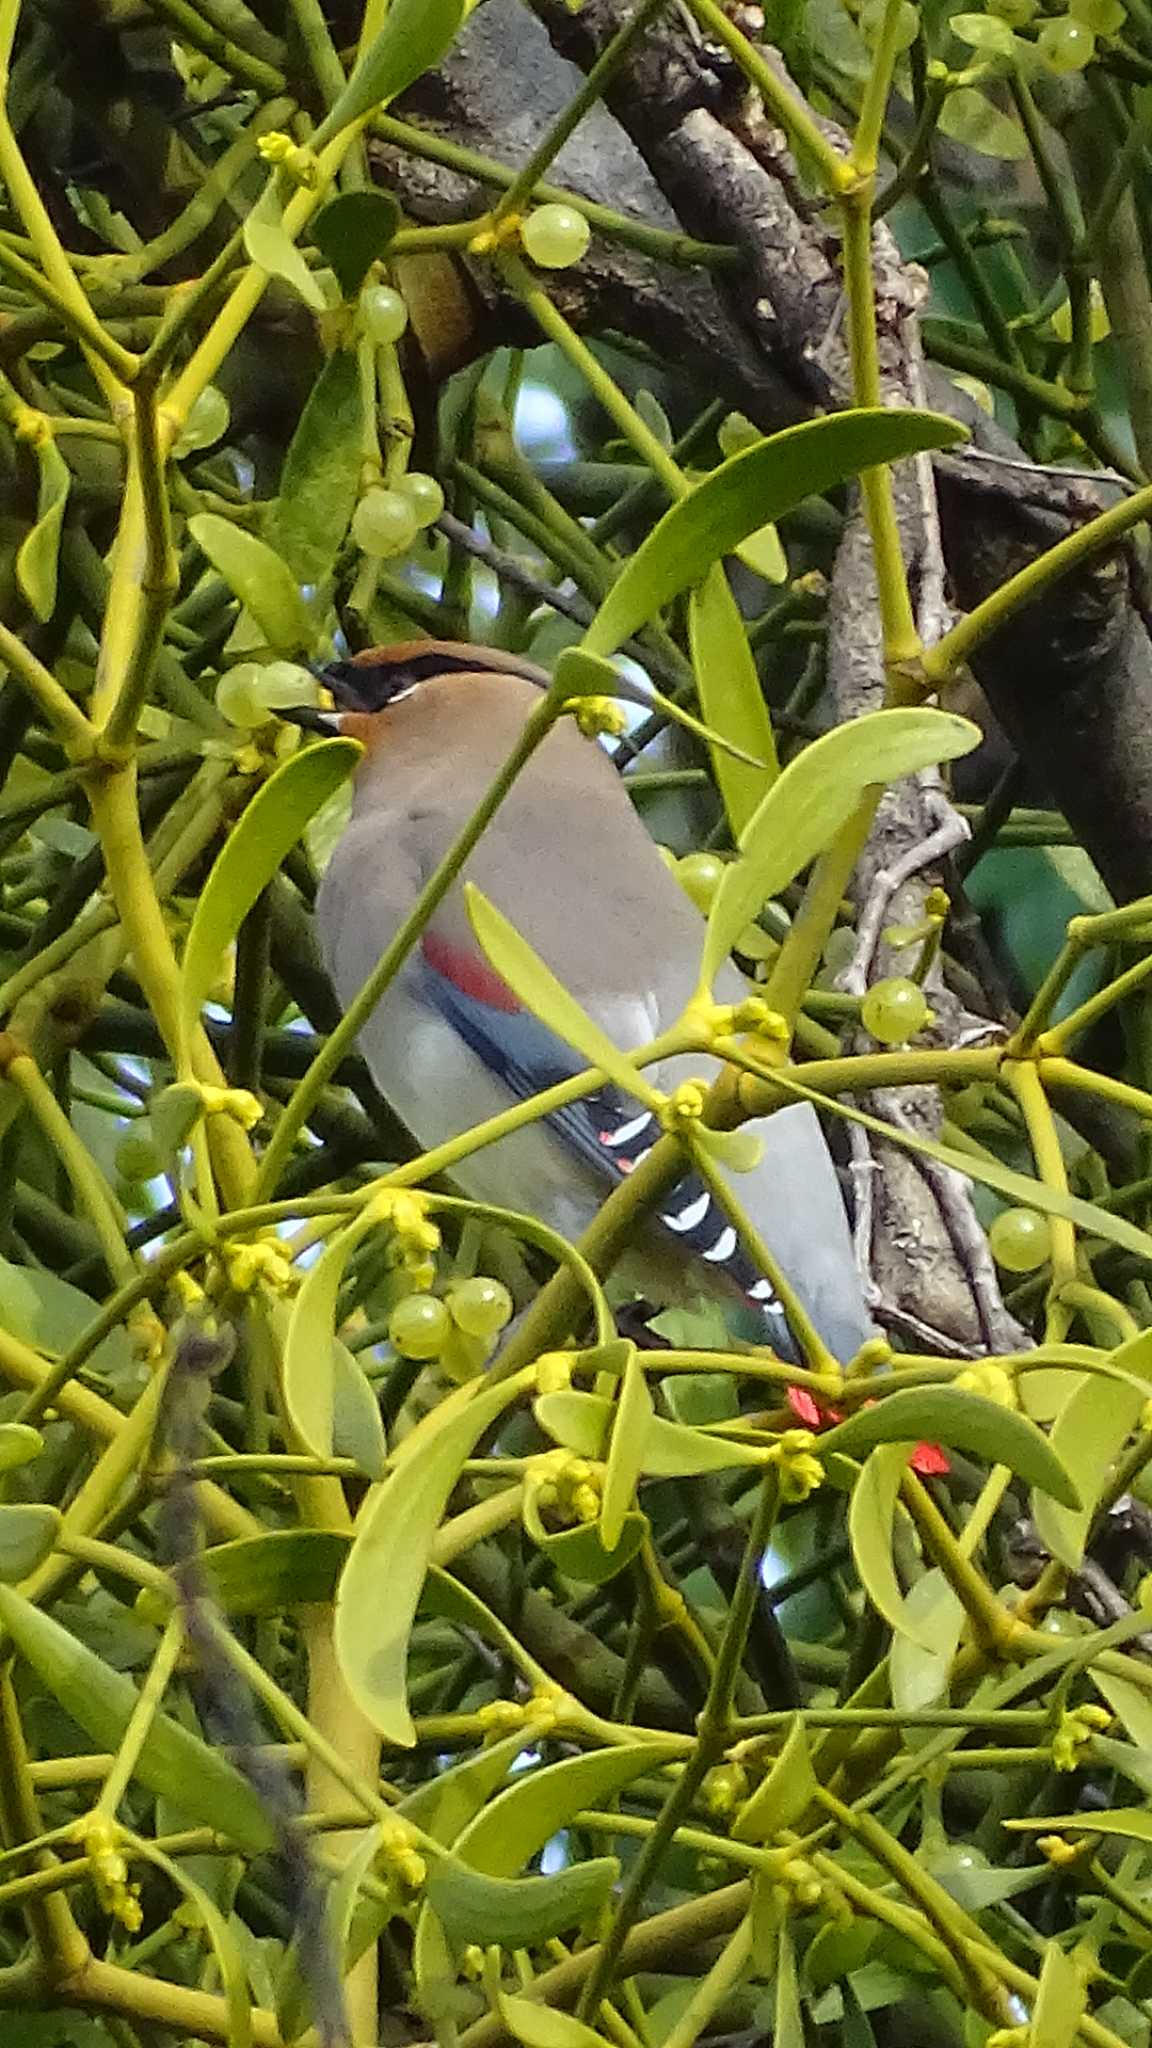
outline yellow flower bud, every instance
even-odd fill
[[[702,1118],[708,1092],[708,1084],[702,1080],[685,1080],[679,1084],[665,1100],[658,1115],[663,1130],[673,1134],[690,1124]]]
[[[619,705],[609,697],[589,695],[572,698],[563,707],[574,719],[580,732],[589,739],[605,735],[617,737],[627,729],[627,718]]]
[[[226,1088],[201,1083],[199,1090],[205,1114],[225,1114],[240,1124],[245,1131],[253,1129],[262,1119],[264,1112],[258,1097],[249,1090]]]
[[[94,1812],[77,1823],[75,1833],[88,1859],[97,1895],[103,1908],[130,1932],[136,1932],[142,1924],[142,1912],[139,1902],[139,1886],[128,1882],[127,1865],[120,1846],[122,1835],[118,1825],[106,1814]]]
[[[1065,1868],[1091,1853],[1091,1841],[1087,1836],[1076,1844],[1059,1835],[1046,1835],[1037,1838],[1036,1846],[1055,1869]]]
[[[527,1710],[522,1703],[502,1699],[487,1702],[478,1709],[477,1718],[487,1741],[522,1727],[527,1717]]]
[[[279,1240],[266,1236],[244,1244],[225,1244],[220,1251],[229,1283],[238,1293],[251,1293],[263,1283],[276,1293],[285,1294],[295,1289],[297,1278],[292,1263]]]
[[[802,1502],[823,1483],[824,1468],[814,1449],[817,1439],[811,1431],[803,1429],[789,1429],[782,1434],[769,1452],[769,1461],[777,1466],[781,1500],[790,1503]]]
[[[312,151],[295,144],[290,137],[282,131],[271,131],[257,140],[257,152],[262,159],[278,168],[283,168],[296,183],[307,188],[314,188],[318,180],[319,168]]]
[[[1052,1739],[1052,1758],[1054,1766],[1058,1771],[1071,1772],[1079,1767],[1093,1735],[1109,1725],[1112,1717],[1107,1710],[1092,1702],[1063,1711]]]
[[[993,1362],[987,1361],[967,1368],[957,1375],[953,1383],[958,1388],[971,1391],[1006,1408],[1015,1409],[1019,1405],[1017,1391],[1014,1380],[1003,1368]]]

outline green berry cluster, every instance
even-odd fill
[[[478,1275],[457,1284],[444,1299],[422,1292],[408,1294],[393,1307],[388,1326],[389,1339],[398,1354],[414,1361],[427,1362],[460,1352],[452,1362],[457,1366],[468,1363],[473,1371],[480,1368],[513,1313],[513,1300],[507,1288],[495,1278]]]
[[[409,471],[390,485],[377,485],[370,488],[357,504],[352,522],[352,536],[364,554],[383,559],[399,556],[407,552],[420,531],[434,523],[444,509],[444,493],[433,475]]]

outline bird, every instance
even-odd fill
[[[609,752],[563,716],[531,756],[402,968],[360,1031],[360,1047],[377,1086],[423,1147],[430,1149],[585,1068],[582,1056],[524,1007],[484,956],[468,918],[463,882],[475,883],[619,1048],[635,1052],[676,1022],[696,986],[705,925],[638,816]],[[348,1007],[510,753],[549,679],[540,668],[501,649],[428,639],[370,648],[319,670],[336,708],[295,713],[297,722],[362,742],[349,821],[322,876],[316,903],[316,936],[337,996]],[[834,1356],[847,1361],[876,1333],[867,1313],[836,1169],[813,1108],[793,1103],[765,1120],[760,1163],[732,1179],[733,1191]],[[556,1114],[476,1151],[452,1170],[466,1195],[537,1218],[573,1241],[661,1134],[654,1113],[607,1084]],[[703,1182],[688,1174],[667,1196],[645,1249],[643,1296],[651,1304],[738,1302],[758,1337],[787,1358],[801,1355],[776,1292]],[[713,1057],[685,1054],[646,1071],[665,1090],[689,1077],[714,1080],[721,1066]],[[732,965],[716,979],[716,1001],[738,1004],[750,990]]]

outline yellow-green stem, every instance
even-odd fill
[[[6,1080],[18,1090],[65,1169],[74,1190],[93,1225],[114,1283],[122,1284],[134,1275],[135,1265],[125,1240],[126,1221],[109,1185],[67,1117],[31,1055],[20,1052],[7,1063]]]
[[[143,1749],[159,1711],[183,1645],[183,1621],[176,1613],[168,1621],[133,1709],[110,1771],[93,1811],[113,1819],[126,1794]]]
[[[654,432],[648,427],[616,383],[516,255],[507,247],[500,252],[500,263],[508,282],[547,338],[554,343],[581,374],[608,415],[675,500],[688,496],[692,486]]]
[[[23,1721],[12,1678],[11,1663],[0,1665],[0,1804],[13,1831],[26,1840],[43,1833],[30,1772]],[[61,1979],[83,1966],[89,1955],[88,1944],[77,1925],[67,1902],[54,1888],[41,1898],[30,1896],[25,1909],[30,1933],[41,1963],[47,1967],[53,1980]],[[39,1875],[42,1880],[56,1875],[42,1864]]]
[[[922,647],[911,605],[889,468],[881,467],[862,471],[860,485],[872,547],[890,700],[900,702],[908,693],[901,675],[902,666],[916,662]],[[879,365],[872,246],[872,184],[869,179],[844,195],[840,205],[843,234],[843,261],[855,404],[875,408],[883,403]]]
[[[1004,1063],[1003,1074],[1022,1110],[1038,1176],[1045,1186],[1063,1194],[1068,1192],[1067,1174],[1055,1120],[1037,1069],[1032,1062],[1010,1061]],[[1065,1334],[1068,1319],[1059,1302],[1065,1288],[1077,1279],[1076,1233],[1073,1223],[1053,1215],[1048,1219],[1051,1236],[1049,1327],[1045,1334],[1057,1340]]]

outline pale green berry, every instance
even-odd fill
[[[396,488],[411,504],[416,515],[418,527],[422,529],[434,524],[444,510],[444,493],[437,479],[427,473],[411,471],[398,480]]]
[[[398,1354],[413,1360],[424,1362],[438,1357],[451,1330],[452,1321],[445,1303],[433,1296],[425,1294],[412,1294],[401,1299],[392,1310],[388,1325],[389,1340]]]
[[[680,885],[700,910],[707,914],[724,874],[725,863],[714,853],[700,851],[686,855],[677,862],[675,872]]]
[[[989,1232],[989,1244],[997,1264],[1007,1271],[1021,1274],[1034,1272],[1048,1261],[1051,1248],[1051,1233],[1048,1219],[1043,1214],[1025,1207],[1014,1207],[1002,1211],[995,1219]]]
[[[462,1282],[450,1292],[447,1304],[454,1322],[465,1335],[485,1339],[494,1338],[510,1320],[514,1305],[508,1289],[498,1280],[483,1275]]]
[[[930,1016],[929,1007],[922,989],[917,983],[902,977],[892,977],[879,982],[869,989],[862,1003],[861,1015],[865,1027],[880,1043],[891,1044],[903,1043],[923,1029]]]
[[[551,203],[536,209],[527,216],[521,227],[521,238],[526,252],[535,264],[548,269],[561,269],[577,264],[586,252],[591,238],[589,225],[583,214],[571,207],[558,203]]]
[[[1082,71],[1093,58],[1095,51],[1095,36],[1092,29],[1068,15],[1044,22],[1037,35],[1037,48],[1049,68],[1058,74],[1067,75]]]
[[[402,296],[389,286],[372,284],[361,293],[360,312],[365,332],[374,344],[394,344],[403,336],[408,324],[408,309]]]
[[[357,504],[352,521],[352,534],[356,543],[367,556],[389,558],[405,553],[413,542],[419,529],[415,508],[410,499],[398,491],[382,487],[370,490]]]
[[[289,707],[318,703],[319,687],[316,677],[308,670],[293,662],[282,660],[269,663],[261,669],[255,691],[258,700],[269,712]]]
[[[267,723],[269,712],[258,694],[263,670],[260,664],[248,662],[240,664],[226,672],[219,680],[215,692],[216,707],[229,724],[244,729],[253,729]]]

